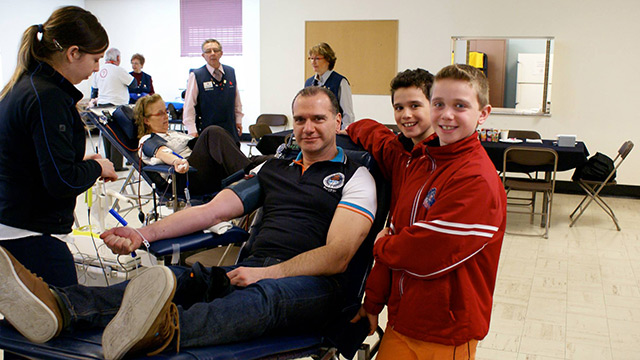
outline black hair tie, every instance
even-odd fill
[[[44,31],[43,24],[38,24],[37,27],[37,32],[39,33],[43,33]]]

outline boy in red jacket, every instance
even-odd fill
[[[377,359],[474,359],[477,342],[488,333],[499,256],[506,223],[506,195],[495,168],[477,138],[476,127],[486,120],[491,110],[488,100],[488,85],[484,73],[468,65],[452,65],[442,69],[435,77],[430,100],[430,122],[435,134],[415,143],[413,148],[393,146],[400,140],[366,121],[361,125],[354,123],[347,130],[351,138],[362,144],[390,173],[393,188],[402,191],[392,191],[391,225],[378,234],[374,248],[376,263],[368,280],[364,304],[355,320],[367,316],[373,330],[377,324],[377,315],[388,305],[388,324]],[[408,123],[408,130],[416,126],[402,120],[396,113],[396,121],[404,134],[412,135],[401,126]],[[387,167],[391,164],[404,166]]]

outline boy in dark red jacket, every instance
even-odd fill
[[[411,132],[420,123],[398,115],[399,110],[416,106],[416,101],[398,105],[396,89],[392,100],[396,111],[396,121],[404,136],[410,138],[414,144],[402,146],[402,135],[397,137],[370,121],[358,121],[347,129],[349,136],[372,153],[392,183],[391,225],[378,234],[374,248],[376,263],[367,283],[366,297],[358,318],[367,316],[374,330],[378,315],[386,304],[388,308],[388,324],[377,359],[415,358],[420,359],[474,359],[477,344],[488,332],[499,256],[506,223],[506,195],[495,168],[477,138],[476,127],[484,122],[490,114],[487,80],[481,71],[466,65],[450,65],[437,74],[431,91],[430,124],[435,133],[420,140],[419,131]]]

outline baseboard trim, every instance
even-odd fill
[[[634,185],[619,185],[605,187],[600,193],[600,195],[607,196],[622,197],[635,198],[640,199],[640,186]],[[572,194],[577,194],[581,195],[586,193],[584,191],[576,182],[562,180],[556,181],[555,193]]]

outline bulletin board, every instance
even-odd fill
[[[376,95],[388,95],[390,91],[390,82],[397,73],[398,33],[398,20],[377,20],[375,21],[307,21],[305,27],[305,52],[304,56],[305,66],[305,80],[314,75],[313,69],[307,58],[309,49],[320,42],[325,42],[329,44],[336,54],[337,59],[334,70],[346,77],[349,81],[353,94]]]

